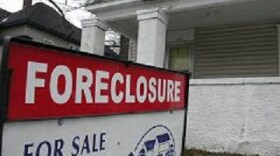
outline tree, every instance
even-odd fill
[[[40,2],[41,2],[45,3],[54,8],[67,20],[69,21],[78,27],[81,27],[81,25],[80,21],[83,19],[93,16],[90,12],[86,11],[85,6],[87,0],[33,0],[33,4]]]

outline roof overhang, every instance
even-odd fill
[[[266,20],[279,19],[280,15],[280,0],[158,0],[146,2],[139,0],[121,0],[92,5],[87,7],[89,11],[97,15],[97,17],[109,23],[113,27],[123,31],[133,36],[137,36],[138,27],[137,14],[137,10],[160,8],[164,10],[167,14],[169,16],[168,29],[170,31],[182,30],[215,25],[221,25],[225,24],[249,22]]]
[[[189,10],[193,10],[203,8],[215,7],[223,5],[228,5],[248,2],[249,1],[257,1],[255,0],[202,0],[158,0],[150,1],[146,2],[142,0],[116,0],[118,1],[113,1],[105,3],[95,4],[88,6],[86,9],[104,20],[111,21],[119,20],[120,19],[124,19],[132,17],[137,16],[137,10],[150,9],[155,8],[159,8],[163,9],[167,13],[179,12]]]

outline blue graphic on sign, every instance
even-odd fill
[[[133,152],[132,152],[127,156],[176,156],[175,147],[175,141],[173,135],[169,129],[166,126],[162,125],[156,125],[148,130],[141,138],[137,144]]]

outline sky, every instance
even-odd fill
[[[89,18],[93,15],[83,9],[74,9],[80,6],[85,0],[60,0],[54,0],[65,12],[66,19],[68,20],[76,26],[81,28],[81,22],[79,22],[83,19]],[[10,12],[15,12],[20,10],[21,8],[22,10],[23,0],[0,0],[0,8],[1,8]],[[39,2],[43,2],[53,7],[47,0],[33,0],[33,4]],[[67,1],[67,5],[66,7],[65,3]]]

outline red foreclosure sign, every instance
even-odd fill
[[[127,62],[119,61],[114,60],[87,54],[76,53],[57,48],[49,47],[44,47],[34,44],[15,41],[8,44],[7,49],[7,61],[3,66],[7,69],[11,71],[8,88],[9,92],[7,99],[7,107],[8,111],[7,116],[8,120],[22,120],[52,118],[117,114],[172,110],[177,109],[184,109],[186,106],[185,100],[188,81],[188,75],[180,73],[168,71]]]

